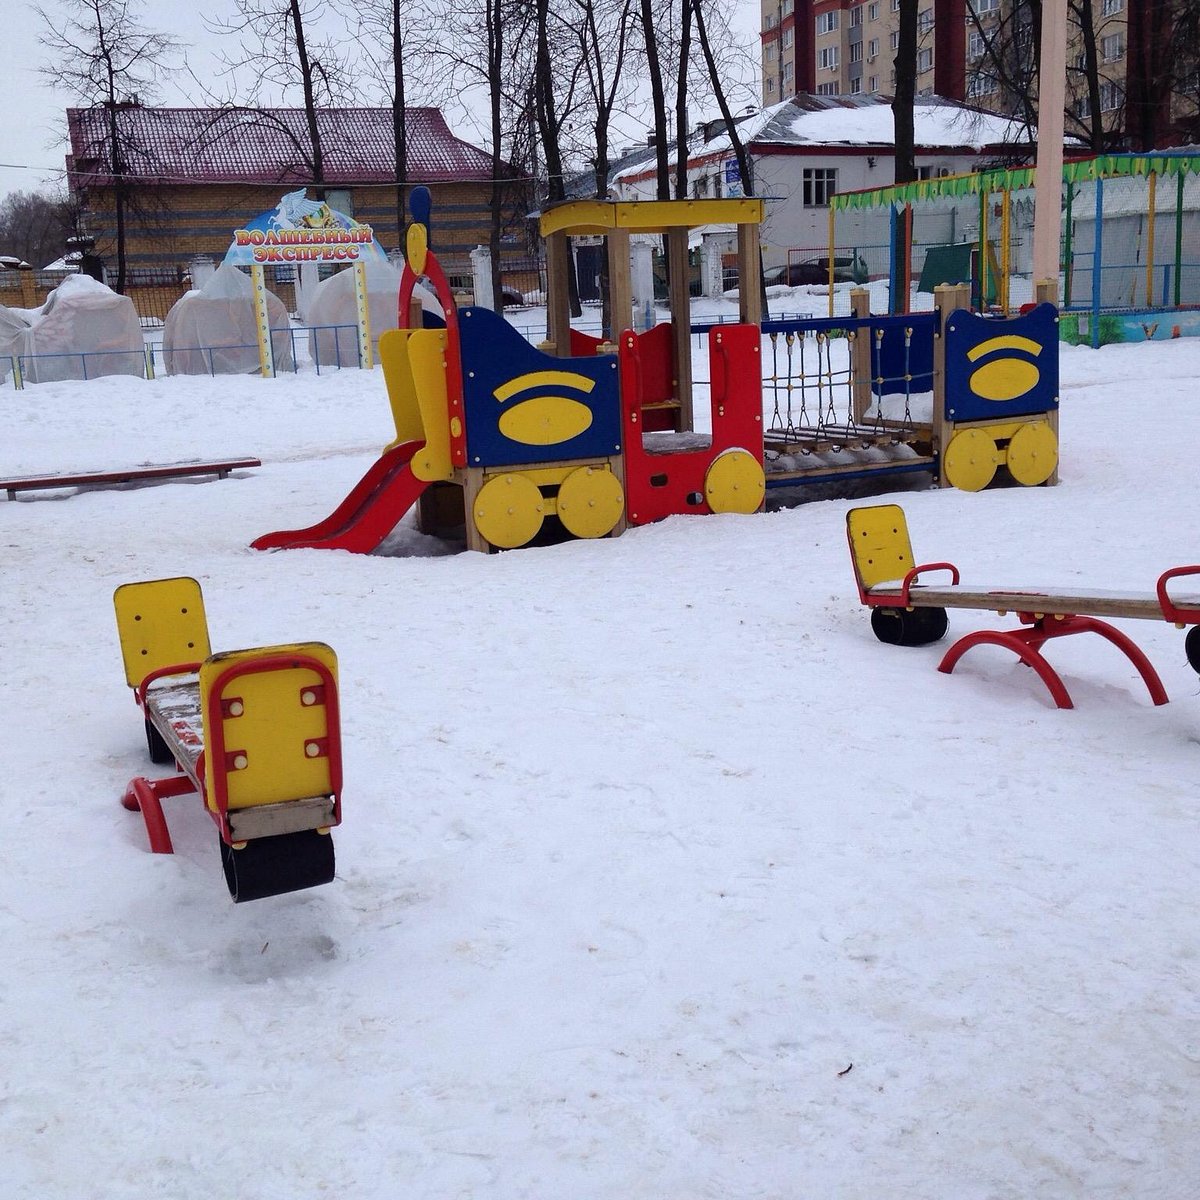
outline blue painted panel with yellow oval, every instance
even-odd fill
[[[1011,318],[987,317],[965,311],[956,311],[947,318],[945,333],[946,357],[946,417],[957,422],[994,418],[1006,418],[1048,412],[1058,407],[1059,377],[1059,344],[1056,307],[1044,302],[1023,315]]]
[[[515,465],[606,456],[620,452],[621,427],[616,355],[561,359],[538,351],[515,328],[491,310],[472,306],[459,311],[468,466]]]

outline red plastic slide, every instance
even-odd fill
[[[307,528],[269,533],[254,540],[251,545],[253,549],[304,548],[342,549],[358,553],[369,553],[383,541],[429,484],[413,475],[410,465],[411,459],[424,445],[424,441],[411,441],[387,450],[372,466],[333,513],[322,521]]]

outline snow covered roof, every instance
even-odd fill
[[[890,97],[878,95],[816,96],[802,94],[761,113],[765,119],[754,133],[745,135],[758,147],[769,145],[851,146],[892,147],[894,143],[894,119]],[[919,98],[914,105],[914,140],[919,152],[923,148],[960,148],[981,151],[998,145],[1030,147],[1036,140],[1036,130],[1031,134],[1022,122],[935,96]]]
[[[131,104],[118,108],[121,142],[131,173],[158,181],[184,183],[311,183],[312,175],[303,153],[310,143],[303,109],[249,109],[149,108]],[[322,109],[317,113],[327,184],[389,182],[396,178],[391,108]],[[407,108],[408,175],[411,182],[484,181],[492,177],[492,159],[486,152],[454,136],[436,107]],[[103,108],[67,109],[71,151],[67,163],[75,185],[103,185],[111,180],[106,166],[107,114]]]

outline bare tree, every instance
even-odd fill
[[[656,157],[656,195],[658,199],[670,199],[670,187],[666,105],[662,71],[658,48],[658,23],[651,0],[641,0],[639,10],[643,49],[650,84]]]
[[[916,179],[914,113],[916,78],[918,0],[899,0],[898,35],[897,53],[894,61],[896,82],[892,105],[895,131],[894,181],[899,184]]]
[[[271,125],[292,142],[303,159],[318,199],[324,199],[325,151],[318,111],[339,104],[349,92],[352,76],[351,67],[333,34],[315,38],[312,31],[332,13],[326,0],[235,0],[236,16],[205,22],[212,31],[238,40],[238,50],[222,55],[225,72],[246,88],[244,104],[225,107],[225,111],[238,111],[246,122]],[[301,140],[291,125],[271,111],[272,91],[285,98],[298,88],[301,94],[306,136]]]
[[[54,85],[68,90],[90,108],[104,112],[103,134],[90,149],[113,189],[117,271],[115,290],[124,293],[127,276],[126,227],[134,181],[131,160],[141,148],[131,142],[130,125],[120,119],[123,105],[136,104],[151,92],[176,45],[171,38],[144,28],[138,21],[136,0],[64,0],[65,15],[37,8],[43,27],[39,42],[52,56],[41,68],[42,75]]]
[[[367,55],[366,65],[377,77],[391,109],[393,142],[395,151],[395,205],[400,244],[404,244],[408,180],[408,132],[407,109],[414,92],[433,101],[449,90],[444,78],[441,87],[435,87],[432,50],[437,46],[432,6],[424,0],[408,3],[398,0],[361,0],[357,8],[359,41],[379,40],[386,53],[379,60]]]
[[[76,212],[69,199],[60,194],[17,191],[8,194],[0,204],[0,253],[18,258],[39,269],[63,255],[68,237],[76,232]]]

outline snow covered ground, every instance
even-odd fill
[[[351,371],[275,379],[108,379],[0,391],[0,471],[6,474],[251,453],[265,465],[238,478],[0,501],[0,714],[5,818],[0,846],[0,1195],[17,1198],[644,1200],[1175,1198],[1195,1195],[1200,1156],[1198,952],[1200,691],[1176,630],[1158,622],[1124,623],[1160,671],[1173,703],[1154,709],[1129,663],[1101,639],[1073,638],[1049,647],[1078,707],[1059,712],[1032,673],[995,648],[971,651],[951,677],[934,669],[946,646],[900,649],[875,642],[856,597],[844,539],[845,499],[747,517],[676,518],[617,539],[478,557],[401,527],[382,556],[247,550],[254,535],[317,520],[337,503],[392,434],[381,376]],[[182,574],[202,581],[216,648],[320,638],[340,654],[346,774],[336,882],[325,888],[235,907],[225,893],[213,827],[193,797],[168,802],[176,855],[150,855],[141,821],[117,803],[129,778],[148,771],[140,717],[123,683],[110,595],[121,582]],[[1197,561],[1198,343],[1063,349],[1062,486],[985,492],[911,491],[903,496],[917,553],[998,583],[1147,589],[1165,567]],[[956,613],[950,632],[1008,624],[990,614]]]

